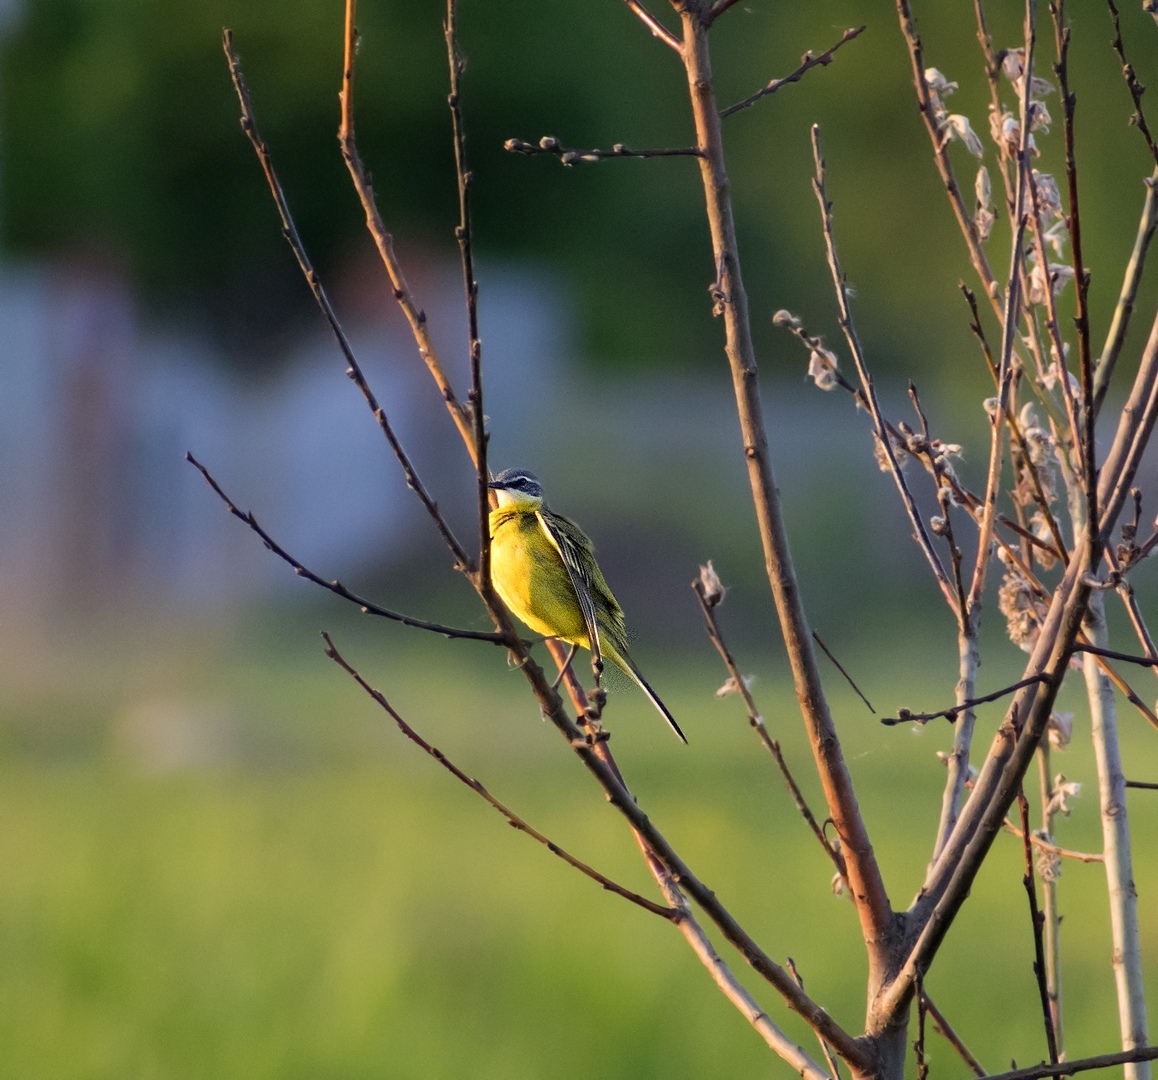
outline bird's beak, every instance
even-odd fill
[[[498,481],[489,481],[487,485],[489,489],[493,489],[500,490],[505,488],[507,486],[503,483]]]

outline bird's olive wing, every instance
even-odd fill
[[[539,511],[536,516],[544,533],[558,552],[574,588],[587,629],[594,661],[602,662],[595,602],[593,598],[593,584],[590,568],[593,558],[589,543],[568,521],[548,512]]]

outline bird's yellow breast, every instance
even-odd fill
[[[491,579],[496,592],[513,614],[534,631],[589,648],[589,638],[575,591],[559,553],[543,531],[535,512],[512,507],[502,507],[491,512],[489,518],[491,538]]]

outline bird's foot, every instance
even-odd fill
[[[588,693],[588,704],[584,714],[588,721],[597,724],[601,716],[606,703],[607,696],[602,687],[597,686]]]

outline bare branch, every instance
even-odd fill
[[[822,1037],[819,1041],[824,1055],[834,1080],[842,1080],[840,1070],[830,1048]],[[803,991],[804,983],[792,958],[787,956],[786,963],[791,974]]]
[[[1058,1059],[1066,1057],[1062,989],[1061,917],[1058,900],[1060,881],[1060,855],[1045,851],[1033,843],[1034,839],[1051,843],[1054,837],[1054,821],[1059,809],[1055,797],[1055,782],[1052,777],[1050,741],[1048,737],[1039,744],[1036,754],[1038,768],[1041,817],[1041,829],[1036,835],[1028,831],[1023,832],[1023,842],[1027,841],[1046,857],[1038,863],[1041,870],[1043,937],[1045,967],[1044,975],[1049,1011]]]
[[[845,856],[850,886],[869,956],[870,984],[879,986],[888,976],[890,947],[897,934],[897,924],[860,810],[821,682],[795,573],[768,449],[768,440],[761,409],[757,365],[746,293],[742,277],[723,146],[721,121],[714,93],[706,29],[699,15],[685,7],[680,12],[684,38],[682,51],[698,144],[705,154],[699,161],[712,245],[712,262],[719,286],[718,308],[724,322],[725,346],[734,389],[746,463],[764,554],[766,572],[776,605],[798,699],[830,813]],[[845,1060],[851,1060],[832,1038],[827,1039]]]
[[[467,166],[465,133],[460,98],[460,80],[467,64],[458,49],[456,34],[457,0],[447,0],[447,14],[444,29],[448,55],[450,91],[448,99],[451,115],[459,204],[459,223],[456,230],[462,268],[465,300],[467,310],[471,384],[468,396],[476,476],[479,557],[478,564],[478,588],[484,595],[491,591],[489,510],[492,493],[487,485],[491,478],[487,463],[487,436],[483,396],[482,369],[482,347],[479,335],[478,306],[478,285],[475,275],[472,242],[471,207],[470,199],[472,176]]]
[[[814,629],[811,636],[832,663],[842,675],[857,695],[871,712],[875,714],[876,710],[846,670],[828,648]]]
[[[1123,1050],[1145,1045],[1149,1042],[1137,890],[1135,886],[1125,780],[1114,695],[1109,682],[1091,656],[1083,664],[1090,710],[1091,734],[1095,754],[1112,945],[1111,954]],[[1087,616],[1087,633],[1101,646],[1107,639],[1103,594],[1093,596]],[[1124,1069],[1125,1080],[1149,1080],[1151,1070],[1148,1064],[1131,1064]]]
[[[1043,674],[1037,674],[988,695],[971,699],[940,711],[928,713],[914,713],[906,709],[898,709],[898,715],[894,718],[882,718],[880,722],[886,726],[894,726],[904,723],[913,722],[922,724],[930,720],[944,717],[954,722],[960,712],[978,705],[994,701],[1029,686],[1047,681],[1048,677]]]
[[[1079,1072],[1113,1067],[1133,1062],[1148,1061],[1158,1059],[1158,1047],[1146,1046],[1122,1052],[1112,1053],[1081,1059],[1050,1064],[1043,1063],[1037,1066],[991,1075],[990,1080],[1044,1080],[1049,1077],[1072,1076]]]
[[[670,904],[681,913],[676,924],[719,988],[764,1039],[771,1049],[792,1065],[800,1075],[808,1080],[829,1080],[817,1064],[773,1022],[738,980],[716,951],[709,938],[697,922],[674,876],[652,849],[644,835],[632,826],[632,833],[654,878]],[[558,639],[549,639],[547,645],[560,670],[577,713],[583,718],[594,752],[626,790],[626,785],[605,740],[596,738],[598,731],[587,696],[571,667],[568,651]]]
[[[839,312],[838,323],[845,336],[859,376],[863,392],[873,419],[878,443],[887,460],[919,545],[949,606],[963,618],[965,613],[959,610],[956,595],[929,537],[923,521],[897,460],[875,390],[851,316],[847,285],[836,251],[832,225],[831,204],[825,191],[825,164],[820,145],[820,128],[813,124],[811,131],[815,171],[813,186],[820,207],[828,263],[836,292]]]
[[[456,538],[420,479],[365,378],[342,327],[306,251],[290,212],[282,187],[274,169],[268,147],[258,132],[250,95],[233,42],[232,31],[226,28],[223,32],[223,46],[229,65],[232,81],[241,106],[241,126],[257,154],[275,202],[285,236],[291,247],[309,287],[325,317],[347,362],[347,374],[359,389],[390,445],[403,470],[408,486],[417,494],[461,568],[468,573],[473,572],[473,563]]]
[[[1122,286],[1103,348],[1095,369],[1094,392],[1094,408],[1096,415],[1100,410],[1126,336],[1142,277],[1148,250],[1158,224],[1158,200],[1155,193],[1155,186],[1158,182],[1158,167],[1153,174],[1144,181],[1146,192],[1134,244],[1123,278]]]
[[[987,1074],[976,1058],[968,1049],[955,1031],[929,996],[927,990],[922,986],[921,995],[929,1015],[933,1022],[935,1030],[944,1037],[957,1052],[977,1077],[985,1077]]]
[[[656,38],[677,52],[681,52],[681,44],[678,37],[669,30],[655,17],[648,12],[638,0],[625,0],[627,6],[643,23]]]
[[[1078,642],[1075,646],[1075,651],[1088,653],[1097,656],[1148,667],[1158,668],[1158,658],[1143,656],[1138,656],[1099,647],[1088,643]]]
[[[1060,858],[1067,858],[1087,864],[1094,863],[1101,863],[1105,860],[1101,853],[1088,853],[1067,849],[1051,843],[1032,832],[1029,839],[1032,845],[1042,851]],[[1023,831],[1012,821],[1007,817],[1004,823],[1005,830],[1018,839],[1024,839]]]
[[[555,157],[565,166],[617,158],[651,158],[688,156],[701,157],[703,152],[696,148],[676,148],[633,150],[620,143],[614,144],[610,150],[565,148],[554,136],[545,136],[536,143],[531,143],[515,138],[508,139],[504,144],[504,150],[526,156],[548,155]]]
[[[1098,516],[1097,503],[1094,386],[1094,369],[1091,355],[1088,300],[1089,282],[1083,256],[1076,155],[1074,140],[1074,116],[1077,96],[1070,90],[1068,60],[1071,31],[1065,20],[1064,0],[1050,0],[1049,7],[1053,23],[1057,61],[1054,68],[1059,80],[1059,87],[1063,108],[1063,123],[1069,211],[1067,222],[1070,236],[1076,303],[1074,320],[1078,339],[1079,365],[1082,396],[1080,443],[1087,521],[1096,521]],[[1086,533],[1088,544],[1096,544],[1095,532],[1090,528]],[[1059,368],[1065,368],[1064,354],[1059,360]],[[1045,266],[1048,275],[1048,262]]]
[[[386,228],[377,204],[370,176],[361,159],[355,141],[353,93],[355,55],[357,51],[356,0],[346,0],[344,31],[344,59],[342,83],[340,93],[341,119],[338,136],[341,151],[366,217],[366,224],[391,282],[394,296],[410,327],[420,354],[435,382],[474,464],[478,464],[474,436],[474,424],[467,407],[460,403],[444,370],[430,335],[425,314],[414,302],[394,248],[394,238]]]
[[[715,611],[723,597],[722,588],[719,592],[709,591],[705,584],[705,572],[715,575],[710,563],[701,569],[701,576],[691,582],[706,622],[708,635],[719,654],[730,676],[730,681],[744,702],[750,724],[773,757],[781,772],[798,810],[824,850],[842,879],[846,877],[846,866],[839,849],[830,842],[806,802],[802,792],[785,762],[779,742],[771,737],[746,681],[722,637]]]
[[[551,853],[596,882],[606,890],[612,892],[652,913],[674,922],[679,920],[680,914],[675,908],[658,904],[620,885],[570,854],[557,844],[528,824],[489,792],[481,782],[468,776],[460,769],[439,749],[428,742],[402,718],[381,692],[370,685],[363,677],[338,651],[328,633],[322,632],[326,655],[344,670],[388,713],[404,736],[433,758],[462,783],[484,799],[488,804],[505,817],[510,825],[545,846]]]
[[[975,222],[968,210],[949,161],[947,143],[943,138],[924,72],[923,48],[910,5],[909,0],[895,0],[901,29],[909,51],[919,108],[932,144],[935,160],[954,213],[966,242],[971,262],[981,281],[986,294],[999,316],[1001,289],[988,263]]]
[[[1044,918],[1038,908],[1030,834],[1028,802],[1023,790],[1019,788],[1017,796],[1023,840],[1025,867],[1023,882],[1028,898],[1034,942],[1035,958],[1033,968],[1038,985],[1045,1026],[1047,1045],[1051,1063],[1056,1063],[1058,1059],[1058,1049],[1046,981],[1044,947],[1042,933]]]
[[[708,17],[710,21],[713,21],[741,0],[715,0],[709,12]]]
[[[814,55],[810,50],[802,56],[800,66],[788,76],[771,80],[767,85],[743,100],[722,110],[720,114],[723,119],[753,105],[764,97],[774,93],[783,86],[800,81],[807,72],[818,66],[826,66],[831,63],[837,50],[846,43],[853,40],[868,28],[864,25],[859,27],[846,29],[840,39],[822,54]],[[717,13],[713,8],[713,19]]]
[[[1114,30],[1114,37],[1111,43],[1122,64],[1122,73],[1134,105],[1134,112],[1129,122],[1140,131],[1154,159],[1158,167],[1158,146],[1152,136],[1142,108],[1142,97],[1146,89],[1138,80],[1134,69],[1127,59],[1124,49],[1118,10],[1113,0],[1106,0]]]
[[[468,630],[431,622],[404,615],[379,606],[349,590],[337,580],[325,580],[310,570],[283,548],[257,521],[251,512],[240,510],[229,498],[209,471],[188,451],[185,457],[201,474],[208,484],[224,503],[230,513],[250,528],[261,540],[265,547],[288,564],[297,575],[356,605],[366,614],[382,617],[410,627],[429,631],[451,639],[478,640],[510,648],[512,640],[504,633]]]

